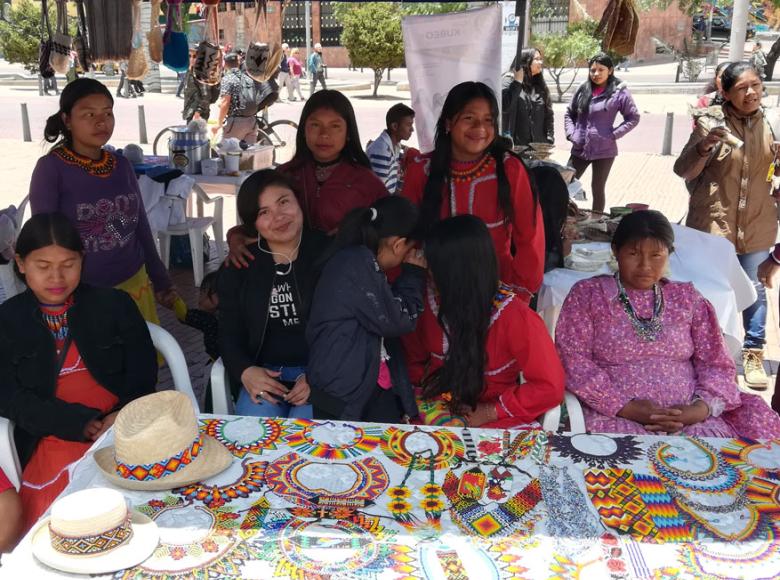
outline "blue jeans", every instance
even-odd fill
[[[757,272],[759,265],[768,257],[768,250],[764,250],[745,254],[737,255],[740,265],[755,287],[757,294],[757,300],[749,307],[742,312],[745,335],[743,349],[762,349],[766,342],[765,338],[766,334],[765,330],[767,313],[767,301],[765,288],[762,283],[758,281]]]
[[[308,404],[296,406],[281,400],[275,404],[263,399],[258,403],[254,402],[245,388],[242,388],[236,403],[235,413],[238,415],[264,417],[297,418],[309,419],[313,418],[312,406]],[[263,365],[268,370],[282,372],[276,380],[283,382],[294,383],[300,375],[305,373],[305,367],[286,367]]]

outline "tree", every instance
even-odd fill
[[[581,28],[577,29],[570,28],[565,35],[548,35],[534,38],[534,45],[542,52],[548,72],[555,82],[558,95],[558,102],[562,102],[563,96],[575,83],[580,65],[589,58],[600,51],[600,41]],[[570,74],[571,78],[568,82],[563,78]]]
[[[384,71],[402,66],[404,57],[404,51],[401,27],[401,13],[393,3],[369,2],[367,3],[343,3],[338,15],[343,27],[340,41],[348,50],[353,66],[371,68],[374,72],[373,96],[377,96],[378,88]]]
[[[13,4],[10,13],[10,22],[0,21],[0,48],[6,60],[10,63],[21,64],[29,73],[36,73],[38,69],[39,48],[41,35],[41,13],[39,4],[35,4],[30,0],[23,0]]]

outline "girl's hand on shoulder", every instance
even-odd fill
[[[421,249],[412,248],[407,254],[404,259],[404,263],[406,263],[427,269],[427,262]]]
[[[300,406],[307,403],[311,390],[310,386],[308,383],[305,375],[301,375],[296,381],[294,386],[284,398],[287,403],[296,406]]]
[[[228,232],[227,240],[229,251],[228,256],[225,260],[225,265],[231,265],[238,269],[249,267],[249,262],[255,260],[247,246],[258,241],[258,238],[252,238],[243,233],[239,227],[235,227]]]

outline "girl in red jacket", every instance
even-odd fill
[[[440,417],[436,424],[457,424],[459,414],[470,427],[508,428],[531,423],[562,401],[564,389],[564,373],[553,343],[540,317],[527,306],[513,290],[500,281],[496,256],[489,230],[480,219],[472,216],[459,216],[437,222],[426,239],[425,254],[432,279],[426,298],[427,308],[418,322],[416,332],[404,338],[411,382],[422,387],[422,421],[431,422],[432,410],[446,406],[456,418],[454,423]],[[521,385],[517,379],[522,372],[524,381]]]
[[[498,105],[494,92],[481,82],[465,82],[455,86],[448,94],[436,127],[434,151],[418,157],[411,163],[404,177],[403,195],[421,206],[421,225],[425,228],[446,217],[467,214],[475,215],[486,223],[495,246],[502,280],[521,292],[522,299],[527,301],[540,287],[544,269],[545,242],[542,213],[523,162],[503,147],[498,138]]]
[[[336,90],[321,90],[310,97],[302,111],[297,133],[295,154],[292,160],[279,167],[279,171],[289,177],[293,183],[307,226],[333,236],[342,220],[352,209],[367,207],[380,198],[389,195],[383,183],[371,170],[369,161],[362,148],[353,106],[345,95]],[[245,244],[257,241],[246,236],[240,228],[235,227],[228,234],[231,261],[238,267],[247,266],[247,260],[253,259]]]

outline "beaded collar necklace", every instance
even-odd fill
[[[485,154],[478,160],[471,162],[452,162],[450,169],[451,178],[453,182],[458,183],[466,182],[481,176],[486,173],[490,166],[490,162],[493,158],[490,154]]]
[[[318,184],[324,183],[331,175],[337,166],[341,161],[341,156],[336,159],[328,162],[319,162],[315,160],[315,178]]]
[[[94,177],[108,178],[112,173],[116,163],[114,155],[103,149],[100,160],[94,160],[88,157],[81,155],[68,147],[64,146],[59,146],[51,152],[67,164],[79,167]]]
[[[68,317],[68,311],[75,301],[71,295],[63,305],[52,305],[40,304],[40,307],[43,319],[55,340],[60,341],[65,340],[69,334]]]
[[[662,323],[661,318],[664,308],[664,301],[662,292],[658,283],[653,284],[653,315],[649,318],[644,318],[638,315],[631,304],[630,300],[625,289],[620,280],[619,273],[615,273],[615,279],[618,289],[618,299],[627,315],[637,336],[645,342],[655,342],[658,338],[662,331]]]

